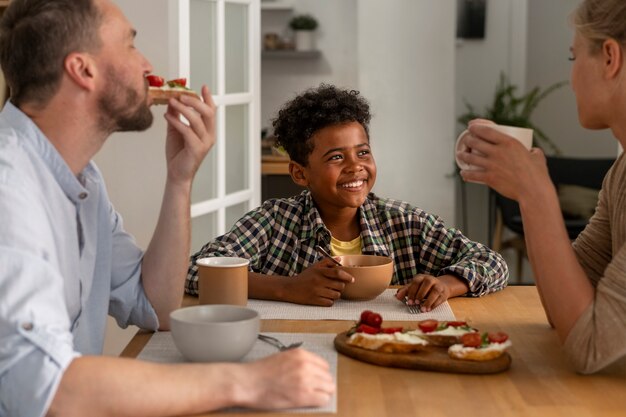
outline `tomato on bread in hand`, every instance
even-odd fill
[[[150,87],[162,87],[165,83],[165,82],[164,78],[156,75],[147,75],[146,78]]]
[[[176,87],[174,86],[182,87],[186,87],[187,79],[185,78],[179,78],[171,80],[170,80],[167,82],[170,87]]]
[[[186,87],[187,82],[187,78],[179,78],[170,80],[166,82],[162,77],[152,74],[146,76],[149,86],[148,94],[151,99],[151,104],[168,104],[171,98],[175,98],[179,99],[182,95],[189,95],[198,98],[199,96],[192,90]]]

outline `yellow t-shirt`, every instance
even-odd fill
[[[356,255],[361,254],[361,240],[360,236],[348,242],[340,241],[331,236],[331,255],[335,256],[350,255]]]

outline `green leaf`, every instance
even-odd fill
[[[536,145],[543,148],[546,153],[551,153],[557,155],[561,154],[560,150],[545,133],[534,125],[531,120],[531,115],[537,107],[539,103],[545,99],[551,93],[565,85],[568,81],[563,81],[555,83],[542,90],[540,87],[536,87],[525,94],[517,94],[517,87],[511,83],[502,71],[496,86],[492,103],[490,107],[485,108],[483,113],[477,112],[473,106],[464,99],[464,103],[467,111],[458,117],[458,122],[465,126],[471,120],[478,118],[483,118],[491,120],[498,124],[530,128],[535,130],[535,134],[539,141]]]

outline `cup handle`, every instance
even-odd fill
[[[471,165],[464,162],[459,159],[457,154],[462,152],[466,152],[468,148],[464,142],[465,136],[470,134],[469,130],[464,130],[457,139],[455,149],[455,159],[457,164],[461,170],[467,170],[471,169]]]

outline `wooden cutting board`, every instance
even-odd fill
[[[487,374],[503,372],[510,367],[512,360],[507,352],[497,358],[481,362],[455,359],[448,356],[447,348],[429,346],[425,350],[413,353],[404,354],[400,353],[386,353],[373,351],[353,346],[347,344],[347,331],[337,335],[334,340],[334,345],[337,351],[352,358],[365,362],[381,366],[454,373],[479,374]]]

